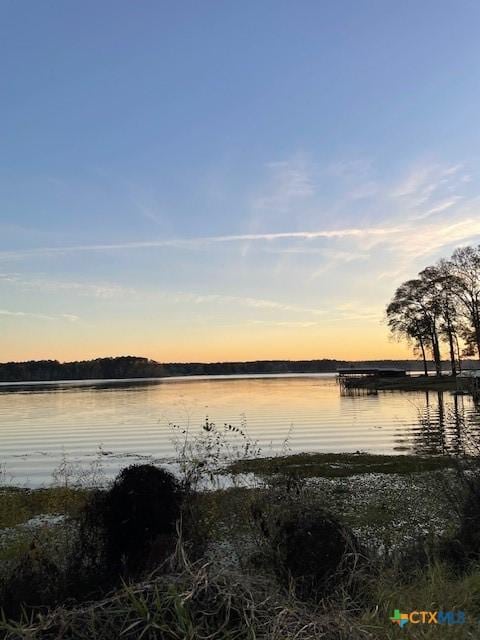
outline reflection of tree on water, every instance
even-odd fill
[[[470,397],[447,394],[441,391],[435,393],[426,391],[425,396],[425,403],[423,408],[418,410],[418,423],[413,429],[413,440],[411,444],[414,452],[418,454],[463,456],[474,453],[480,453],[480,415],[478,409],[473,403]]]

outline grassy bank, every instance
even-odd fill
[[[36,489],[35,490],[5,486],[0,489],[0,530],[17,526],[41,515],[54,515],[62,514],[66,516],[76,516],[84,505],[89,495],[89,490],[77,487],[55,487]]]
[[[228,471],[234,474],[247,473],[253,473],[262,477],[278,474],[296,474],[303,478],[318,477],[332,478],[375,473],[392,474],[407,474],[445,469],[454,466],[452,459],[442,456],[435,456],[426,457],[407,455],[379,455],[364,453],[304,453],[278,457],[262,458],[238,461],[228,466]]]
[[[452,495],[460,501],[462,489],[450,459],[360,454],[302,454],[267,459],[241,460],[226,469],[232,478],[232,488],[192,493],[188,507],[197,552],[192,555],[189,540],[179,543],[173,557],[155,573],[118,588],[94,602],[69,603],[20,622],[0,622],[0,631],[7,640],[114,639],[120,638],[242,640],[283,640],[287,638],[339,640],[413,638],[477,638],[480,612],[480,569],[474,561],[460,571],[441,555],[442,541],[452,538],[459,525],[458,513],[452,507]],[[266,516],[269,527],[293,507],[303,510],[328,510],[354,533],[359,542],[358,561],[352,575],[361,587],[353,591],[341,585],[320,601],[304,600],[279,581],[269,541],[253,514],[260,512]],[[75,544],[75,523],[92,491],[78,487],[55,487],[30,491],[5,487],[0,490],[0,581],[10,573],[16,562],[34,549],[58,565]],[[428,611],[456,609],[466,611],[467,623],[461,626],[409,625],[401,630],[390,622],[394,609]],[[258,483],[242,487],[240,480],[246,472],[258,476]]]

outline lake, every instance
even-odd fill
[[[221,427],[224,423],[245,428],[250,438],[257,441],[263,455],[273,455],[285,449],[295,452],[315,451],[336,452],[366,451],[376,453],[423,453],[432,454],[461,449],[479,438],[480,417],[470,397],[433,392],[380,392],[376,394],[342,394],[333,374],[303,375],[247,376],[172,378],[152,380],[85,381],[50,384],[0,385],[0,459],[9,481],[19,485],[38,486],[51,481],[53,471],[65,457],[71,463],[83,466],[91,464],[102,447],[102,458],[107,474],[111,475],[121,467],[139,460],[168,461],[175,457],[174,432],[172,424],[198,432],[207,417]]]

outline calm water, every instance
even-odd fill
[[[291,451],[347,451],[440,453],[448,449],[457,449],[476,439],[479,432],[480,417],[470,397],[455,397],[448,393],[380,393],[376,395],[342,395],[333,374],[296,376],[205,378],[181,378],[165,380],[67,383],[54,385],[0,386],[0,461],[16,483],[35,486],[51,480],[51,473],[65,455],[74,463],[89,465],[101,445],[107,473],[112,473],[124,465],[145,457],[161,460],[171,459],[175,454],[171,423],[198,430],[207,416],[218,425],[229,423],[237,427],[246,422],[248,435],[259,443],[265,456],[280,451],[286,437]]]

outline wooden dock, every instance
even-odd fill
[[[368,377],[381,378],[402,378],[408,375],[405,369],[396,368],[366,367],[350,367],[348,368],[341,368],[337,369],[337,376],[339,380],[351,379]]]

